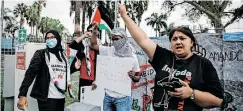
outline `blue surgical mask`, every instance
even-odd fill
[[[54,48],[57,44],[57,39],[55,38],[51,38],[53,39],[47,39],[46,42],[47,47],[52,48]]]

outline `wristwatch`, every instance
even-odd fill
[[[192,100],[196,99],[195,98],[195,94],[194,89],[192,89],[192,93],[190,97],[188,97]]]

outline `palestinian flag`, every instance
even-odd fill
[[[110,31],[114,28],[114,24],[111,20],[106,14],[109,14],[108,12],[106,13],[106,11],[100,7],[97,7],[93,16],[92,23],[95,22],[97,22],[99,25],[98,26],[100,30],[106,30],[108,32],[112,32]]]

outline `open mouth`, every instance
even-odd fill
[[[181,46],[177,46],[176,49],[183,49],[183,47]]]

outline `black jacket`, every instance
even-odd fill
[[[78,43],[74,40],[69,46],[71,48],[77,50],[76,56],[72,62],[70,68],[70,73],[72,74],[77,71],[80,71],[80,69],[76,69],[75,66],[75,62],[77,61],[76,57],[81,60],[83,58],[85,58],[85,54],[84,51],[85,47],[82,42]],[[94,80],[88,80],[80,78],[79,81],[79,87],[85,86],[89,86],[92,85],[93,81]]]
[[[45,61],[45,53],[46,49],[40,49],[42,50],[37,50],[34,54],[34,55],[31,60],[28,68],[26,71],[24,79],[21,85],[19,90],[19,94],[18,97],[23,96],[27,96],[27,94],[28,90],[34,79],[35,79],[35,81],[31,92],[30,95],[32,97],[39,100],[46,101],[48,96],[50,80],[50,75],[48,67]]]

